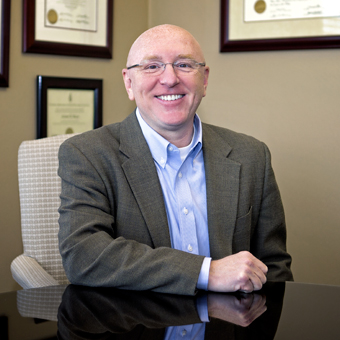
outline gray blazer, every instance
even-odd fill
[[[78,135],[67,140],[61,145],[59,153],[59,175],[62,179],[59,242],[64,268],[71,283],[90,286],[104,286],[135,290],[152,290],[162,292],[192,295],[195,291],[203,257],[171,248],[170,236],[162,191],[153,159],[134,112],[122,122],[110,125]],[[246,249],[268,266],[268,280],[283,281],[292,279],[290,268],[291,258],[286,251],[286,230],[282,203],[271,165],[270,153],[264,144],[251,137],[203,123],[203,150],[206,173],[207,199],[210,251],[212,259],[218,259]]]

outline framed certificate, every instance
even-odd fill
[[[81,133],[102,126],[102,79],[65,78],[37,76],[37,138],[48,137],[58,135],[76,133]]]
[[[10,20],[10,0],[0,0],[0,87],[9,87],[9,42]]]
[[[328,0],[221,0],[220,52],[248,51],[277,50],[307,49],[336,48],[340,48],[340,1]]]
[[[113,17],[113,0],[23,0],[24,5],[23,10],[23,52],[30,53],[38,53],[88,57],[112,59]]]

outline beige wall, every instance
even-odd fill
[[[331,284],[340,284],[340,208],[340,132],[340,50],[321,50],[233,53],[219,53],[219,0],[149,0],[149,26],[167,23],[179,25],[189,30],[200,42],[204,50],[207,62],[211,69],[207,96],[203,100],[198,112],[204,121],[219,125],[252,135],[267,143],[272,152],[273,164],[281,191],[285,208],[288,227],[288,248],[293,257],[293,268],[296,281],[300,281]]]
[[[90,58],[55,56],[36,54],[25,54],[21,53],[22,33],[22,1],[11,1],[10,62],[9,88],[0,88],[0,157],[1,161],[0,184],[0,292],[12,290],[18,287],[12,278],[10,271],[10,264],[13,259],[22,252],[19,203],[17,179],[17,153],[20,143],[24,140],[36,139],[36,75],[70,77],[103,78],[103,123],[107,124],[121,120],[129,114],[134,108],[134,104],[128,100],[122,80],[121,70],[125,66],[126,58],[130,46],[136,37],[147,28],[147,0],[114,0],[114,20],[113,59],[109,60]]]
[[[37,75],[94,78],[104,78],[104,124],[122,120],[135,106],[128,101],[121,78],[121,72],[129,47],[136,36],[149,26],[165,23],[177,24],[191,31],[201,43],[211,70],[207,97],[203,101],[198,112],[204,121],[223,126],[252,135],[266,142],[272,151],[274,166],[285,206],[289,232],[288,247],[294,258],[293,269],[297,281],[333,284],[340,284],[340,272],[337,268],[340,261],[340,231],[339,224],[340,210],[337,205],[340,200],[340,154],[338,150],[340,136],[337,132],[340,122],[339,114],[340,100],[338,93],[340,82],[340,50],[298,51],[235,53],[219,53],[219,0],[114,0],[114,55],[112,60],[106,60],[30,54],[21,54],[21,31],[22,1],[12,1],[10,49],[10,88],[0,90],[0,152],[1,162],[0,181],[1,185],[0,198],[0,292],[18,288],[11,277],[9,266],[13,258],[22,252],[17,176],[17,149],[22,140],[35,139],[36,109],[36,97],[35,79]]]

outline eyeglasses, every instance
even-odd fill
[[[158,61],[143,61],[139,64],[137,64],[127,67],[128,70],[133,68],[140,67],[140,71],[144,74],[151,75],[160,75],[165,71],[166,65],[170,64],[173,68],[177,74],[177,71],[185,73],[193,73],[198,70],[200,66],[205,66],[205,63],[199,63],[194,60],[188,59],[183,60],[179,60],[173,63],[165,63]]]

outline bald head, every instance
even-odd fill
[[[153,49],[157,49],[160,45],[164,46],[164,42],[171,49],[172,43],[180,41],[187,45],[191,47],[195,55],[189,57],[196,60],[204,61],[204,56],[201,47],[197,41],[189,32],[182,28],[174,25],[165,24],[163,25],[156,26],[146,31],[139,36],[132,45],[129,52],[127,60],[127,66],[138,63],[142,60],[149,57],[159,57],[157,56],[150,55],[150,53]]]

